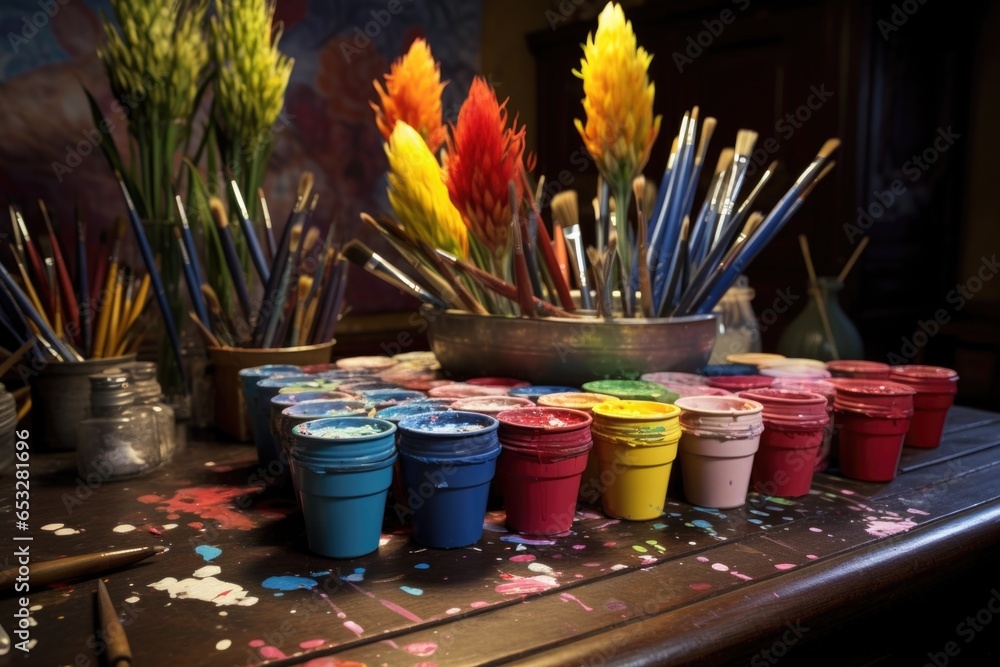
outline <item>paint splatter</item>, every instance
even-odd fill
[[[423,590],[419,588],[407,586],[400,586],[400,590],[411,595],[418,596],[423,595]]]
[[[511,562],[524,563],[529,563],[536,560],[536,556],[532,554],[521,554],[510,557],[509,559]]]
[[[655,540],[647,540],[646,543],[647,544],[652,546],[661,552],[665,552],[666,551],[665,547],[659,545],[657,541]]]
[[[283,591],[289,591],[301,589],[311,589],[318,586],[318,582],[312,578],[293,576],[275,576],[265,579],[262,583],[262,587],[269,589]]]
[[[432,655],[438,650],[438,644],[434,642],[416,642],[404,646],[403,650],[410,654],[422,657],[427,657]]]
[[[747,575],[742,574],[734,570],[729,573],[730,574],[744,581],[751,581],[754,579]]]
[[[505,595],[520,595],[543,592],[550,589],[558,587],[558,583],[553,577],[545,575],[540,575],[525,578],[510,575],[512,580],[506,583],[496,586],[495,592]]]
[[[575,596],[567,592],[563,592],[565,593],[561,593],[560,598],[565,602],[575,602],[579,604],[581,608],[589,612],[593,611],[593,609],[585,604]]]
[[[574,544],[573,546],[572,544],[572,549],[577,550],[581,550],[586,549],[586,545],[582,544]]]
[[[264,646],[259,649],[261,656],[267,659],[279,659],[287,657],[281,650],[273,646]]]
[[[200,545],[195,548],[195,552],[199,554],[206,562],[210,562],[219,556],[223,552],[220,548],[208,545]]]
[[[929,513],[925,511],[915,508],[908,508],[907,511],[908,513],[913,514],[921,515],[925,516],[929,516]]]
[[[706,582],[698,582],[689,584],[689,588],[696,591],[706,591],[712,588],[712,585]]]
[[[854,491],[846,489],[842,489],[841,488],[840,493],[847,496],[854,495]]]
[[[812,532],[822,533],[822,529],[817,527],[811,527],[808,529]]]
[[[430,568],[430,565],[427,563],[422,563],[417,563],[414,567],[415,569],[422,570],[426,570]]]
[[[364,630],[360,625],[353,621],[348,620],[343,623],[344,627],[359,637],[363,634]]]
[[[499,539],[504,542],[535,546],[543,546],[554,545],[556,544],[555,540],[545,539],[538,539],[523,537],[519,535],[504,535]]]
[[[878,537],[885,537],[908,531],[917,525],[915,521],[898,517],[877,517],[871,516],[866,518],[868,522],[866,528],[866,532],[871,535]]]
[[[222,639],[217,642],[215,646],[217,650],[221,651],[229,649],[232,645],[232,641],[229,639]]]
[[[324,645],[326,641],[322,639],[315,639],[304,641],[299,644],[300,648],[308,650],[309,649],[317,648]]]
[[[120,533],[128,533],[136,530],[136,526],[129,524],[121,524],[113,527],[113,532]]]
[[[51,523],[42,526],[40,530],[49,531],[55,531],[65,526],[61,523]]]
[[[176,579],[171,576],[147,585],[153,589],[167,592],[171,598],[182,599],[192,599],[210,602],[218,606],[250,606],[258,603],[258,598],[249,596],[247,591],[237,584],[222,581],[214,577]]]
[[[140,601],[141,597],[134,595],[125,599],[124,602],[130,604],[134,604]]]
[[[807,553],[806,558],[810,560],[814,560],[818,559],[818,555],[808,554]]]
[[[640,545],[633,545],[632,548],[634,550],[641,553],[645,553],[648,552],[648,549]]]
[[[461,609],[457,607],[453,607],[446,610],[444,614],[451,615],[462,612],[461,611]]]
[[[537,562],[533,562],[528,565],[528,569],[533,572],[550,575],[555,575],[555,571],[549,566],[542,563]]]
[[[795,564],[785,563],[781,563],[779,564],[775,564],[774,567],[779,570],[789,570],[795,568],[796,566]]]
[[[182,513],[195,515],[204,520],[215,520],[220,530],[251,530],[256,527],[255,521],[238,509],[233,501],[238,498],[259,492],[260,488],[254,487],[205,486],[180,489],[170,498],[153,494],[139,496],[138,501],[148,504],[156,504],[159,511],[178,515]]]
[[[609,611],[625,611],[628,607],[627,603],[620,600],[612,600],[607,602],[605,606]]]
[[[709,562],[709,560],[707,557],[703,556],[700,556],[696,557],[696,560],[700,562]]]
[[[214,565],[207,565],[200,568],[193,573],[193,576],[199,578],[203,578],[215,576],[221,573],[221,567]]]
[[[469,604],[470,608],[478,609],[488,607],[490,603],[483,601],[475,601]]]
[[[725,572],[729,570],[729,567],[724,564],[720,563],[713,563],[711,566],[712,569],[718,571]]]
[[[778,505],[790,506],[794,506],[798,504],[797,502],[786,498],[774,497],[768,496],[767,499],[768,502],[772,502]],[[776,511],[781,511],[780,508],[775,508]]]
[[[624,570],[622,569],[627,569],[628,566],[623,564],[615,564],[610,567],[610,570],[615,571]]]
[[[345,581],[349,581],[356,582],[364,581],[364,576],[367,569],[358,567],[360,568],[355,568],[353,573],[346,575],[342,575],[340,578]]]
[[[75,535],[80,533],[82,531],[67,527],[57,529],[53,533],[58,536],[62,536]]]

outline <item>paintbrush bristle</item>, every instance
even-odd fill
[[[674,164],[676,160],[678,149],[678,141],[679,137],[675,136],[672,141],[670,152],[668,158],[667,169],[672,169]]]
[[[303,247],[302,252],[303,256],[307,256],[315,246],[319,239],[320,235],[320,229],[316,226],[311,226],[306,232],[302,245]]]
[[[292,227],[289,233],[289,249],[291,253],[297,252],[302,235],[302,224],[298,223]]]
[[[298,291],[299,303],[303,303],[313,283],[313,277],[306,275],[299,276],[298,285]]]
[[[356,239],[353,239],[345,244],[341,251],[344,258],[358,265],[363,266],[371,259],[373,254],[372,250]]]
[[[840,140],[836,138],[833,138],[826,141],[818,153],[818,157],[827,158],[835,151],[836,151],[840,144]]]
[[[696,104],[692,109],[690,113],[690,120],[693,121],[697,121],[699,117],[699,108]]]
[[[813,181],[808,184],[798,198],[802,200],[806,199],[811,192],[815,187],[833,168],[836,164],[836,161],[831,161],[824,166],[824,167]]]
[[[210,198],[209,203],[210,211],[215,222],[218,227],[224,228],[228,226],[228,221],[224,205],[220,198],[214,196]]]
[[[754,145],[758,137],[758,133],[753,130],[742,129],[738,131],[735,147],[736,154],[743,156],[748,156],[752,153]]]
[[[721,152],[716,167],[715,172],[716,176],[726,170],[732,163],[735,152],[732,147],[726,147]]]
[[[564,227],[572,226],[579,223],[578,194],[575,190],[563,190],[553,196],[551,203],[554,218]]]
[[[698,148],[696,156],[696,162],[700,164],[704,162],[704,159],[707,153],[708,146],[717,124],[717,119],[713,117],[707,117],[702,124],[702,129]]]
[[[632,183],[634,198],[640,214],[643,212],[643,202],[646,186],[646,179],[644,175],[641,174],[634,178]]]
[[[759,211],[753,211],[748,218],[745,224],[745,232],[747,236],[750,236],[764,219],[764,214]]]
[[[300,177],[298,188],[298,199],[303,202],[307,201],[314,185],[314,174],[310,171],[305,171]]]

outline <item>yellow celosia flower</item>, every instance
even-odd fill
[[[468,249],[467,229],[458,210],[452,202],[443,179],[441,167],[425,141],[418,132],[404,121],[399,120],[395,124],[385,148],[389,163],[388,180],[389,184],[388,197],[395,214],[411,234],[437,248],[445,250],[463,259],[467,257]]]
[[[620,5],[609,2],[599,16],[596,34],[588,36],[580,71],[573,73],[582,78],[585,96],[583,102],[586,118],[586,125],[577,118],[575,124],[588,151],[594,159],[599,170],[610,183],[627,183],[630,188],[632,179],[640,174],[648,159],[651,148],[659,130],[661,117],[653,117],[654,84],[649,81],[648,70],[652,57],[644,48],[638,47],[635,34]]]
[[[439,66],[434,60],[429,46],[424,39],[417,38],[405,55],[392,64],[390,73],[385,76],[385,88],[377,81],[373,82],[382,104],[369,103],[376,114],[376,124],[387,141],[398,121],[406,122],[423,137],[432,152],[436,153],[445,140],[446,131],[442,121],[442,108],[441,95],[446,83],[441,83]]]

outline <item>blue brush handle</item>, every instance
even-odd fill
[[[257,238],[251,221],[247,218],[241,217],[241,227],[249,249],[252,262],[255,268],[262,285],[266,285],[269,279],[269,268]]]
[[[242,267],[239,261],[232,236],[228,226],[220,226],[219,231],[224,253],[238,299],[244,312],[245,317],[250,318],[253,312],[247,285],[242,272]]]
[[[54,332],[31,304],[29,300],[17,284],[4,266],[0,263],[0,278],[21,310],[38,328],[49,342],[67,362],[78,360],[78,355],[67,346]]]

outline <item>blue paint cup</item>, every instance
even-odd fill
[[[271,400],[278,395],[282,388],[296,387],[305,390],[318,390],[323,386],[316,376],[299,373],[275,375],[258,380],[257,385],[257,399],[254,412],[250,416],[253,427],[254,442],[257,448],[259,462],[262,467],[266,467],[272,462],[279,459],[279,446],[271,431],[270,425],[271,407]]]
[[[397,423],[404,418],[415,415],[446,411],[450,409],[451,404],[453,403],[452,399],[418,399],[407,401],[403,403],[388,406],[377,411],[374,416],[378,418]]]
[[[292,474],[306,526],[307,540],[310,550],[331,558],[350,558],[365,555],[378,549],[387,496],[397,455],[395,445],[395,425],[385,421],[362,417],[316,419],[293,427]]]
[[[377,410],[392,406],[397,405],[413,400],[418,400],[427,398],[426,394],[420,391],[408,390],[397,388],[391,389],[363,390],[355,390],[355,393],[364,400],[372,402]]]
[[[406,494],[405,503],[397,502],[394,509],[401,520],[412,519],[414,540],[424,546],[435,548],[457,548],[474,544],[481,538],[491,482],[501,448],[497,436],[498,421],[490,416],[471,412],[451,411],[415,415],[403,418],[399,423],[400,464]]]
[[[257,412],[258,388],[257,384],[260,380],[277,375],[299,374],[302,372],[300,366],[276,364],[270,364],[242,369],[238,373],[241,381],[244,410],[250,424],[253,441],[257,442],[257,431],[258,425],[254,418]]]
[[[537,403],[539,397],[546,395],[558,393],[578,393],[581,391],[579,388],[549,385],[529,385],[531,386],[514,388],[507,392],[509,396],[530,398],[533,402]]]

